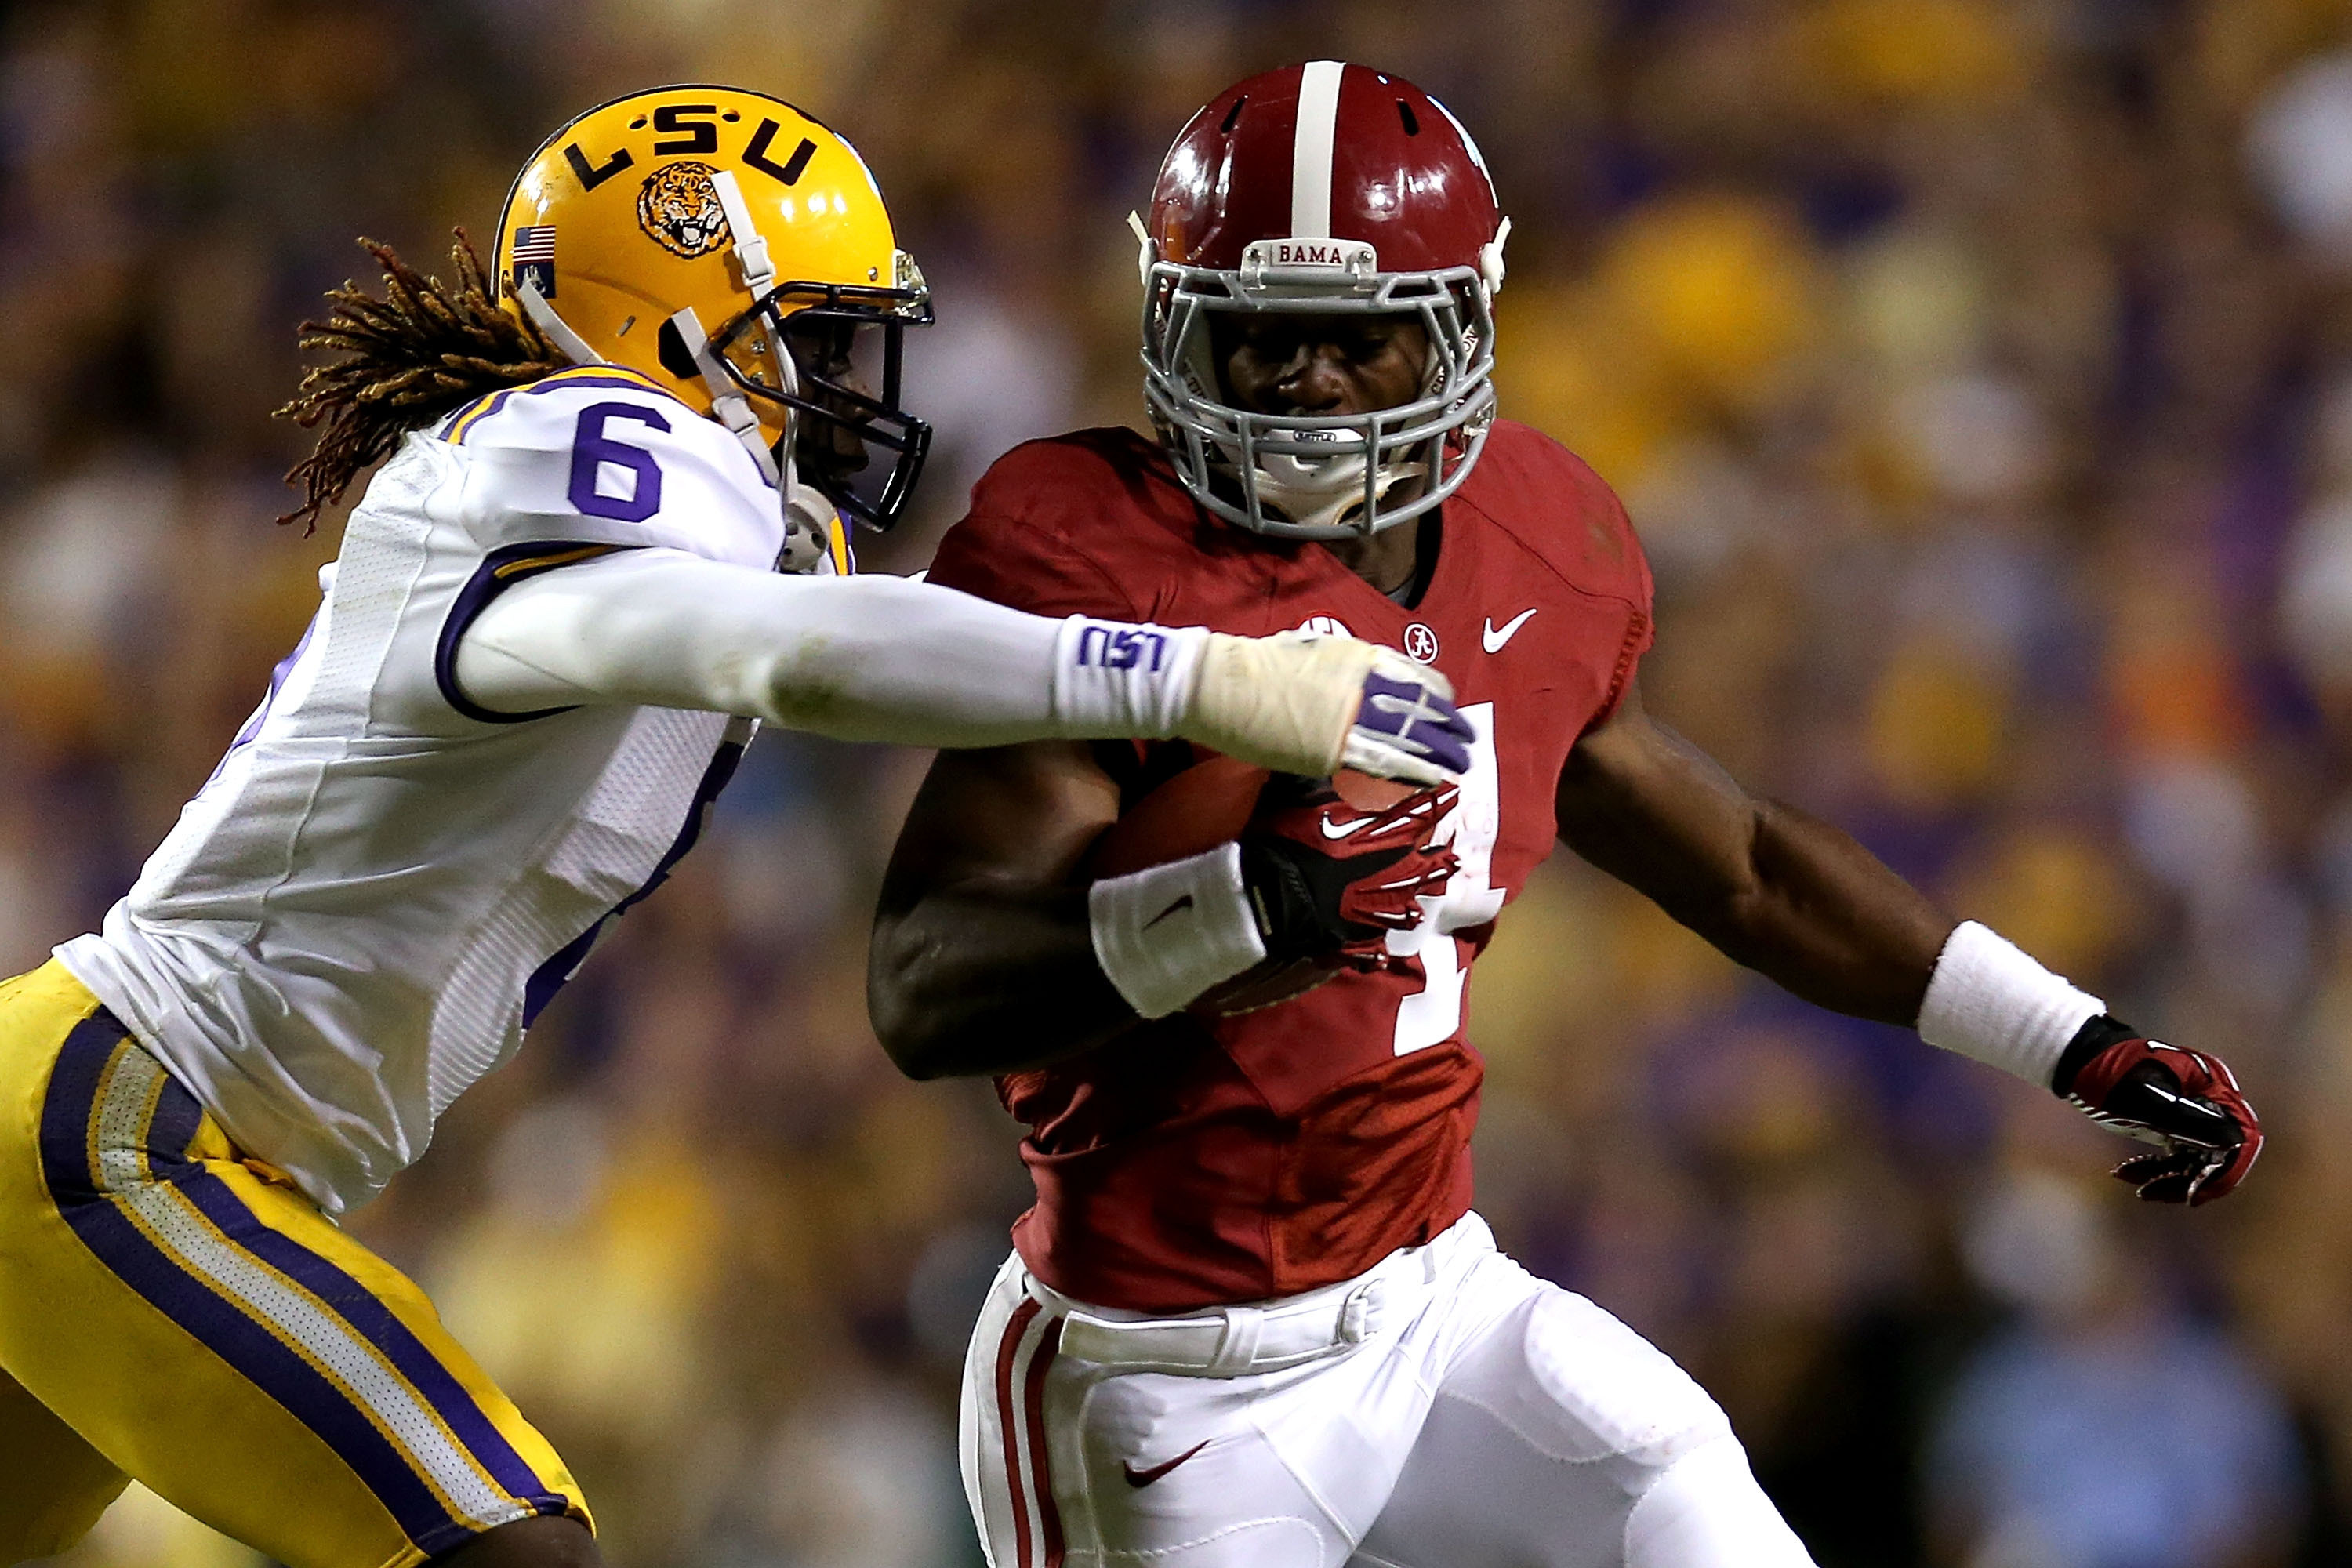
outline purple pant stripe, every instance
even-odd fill
[[[520,1458],[456,1377],[377,1297],[331,1261],[263,1223],[223,1181],[200,1168],[172,1177],[198,1208],[234,1243],[304,1287],[390,1362],[501,1489],[541,1513],[562,1513],[570,1505]]]
[[[77,1236],[115,1276],[323,1440],[384,1507],[414,1545],[434,1554],[461,1544],[477,1531],[451,1514],[389,1439],[332,1383],[245,1311],[156,1246],[131,1218],[120,1200],[100,1191],[88,1154],[88,1129],[106,1067],[126,1031],[103,1012],[75,1028],[57,1058],[44,1104],[41,1136],[45,1179],[54,1203]]]

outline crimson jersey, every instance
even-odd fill
[[[1345,973],[1302,997],[1251,1014],[1215,1019],[1181,1014],[1139,1026],[1086,1056],[999,1080],[1005,1106],[1032,1129],[1023,1145],[1038,1196],[1013,1233],[1029,1269],[1056,1290],[1107,1307],[1162,1311],[1284,1296],[1355,1276],[1396,1248],[1428,1241],[1471,1204],[1470,1142],[1484,1067],[1465,1036],[1467,975],[1498,914],[1555,842],[1554,790],[1570,745],[1616,702],[1651,635],[1651,580],[1619,500],[1582,461],[1528,426],[1497,422],[1474,470],[1444,508],[1441,549],[1422,601],[1407,609],[1378,592],[1318,544],[1246,534],[1201,514],[1156,445],[1127,429],[1093,430],[1025,445],[1000,458],[974,489],[971,512],[944,540],[929,579],[1013,607],[1262,635],[1312,625],[1396,647],[1446,672],[1478,737],[1457,808],[1441,826],[1461,866],[1416,930],[1391,937],[1391,964],[1377,973]],[[1185,744],[1098,747],[1129,803],[1193,760]]]

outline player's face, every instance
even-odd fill
[[[1212,320],[1213,343],[1234,405],[1251,412],[1286,416],[1344,416],[1404,405],[1419,395],[1429,350],[1427,331],[1417,316],[1269,313],[1258,315],[1219,315]]]
[[[786,332],[786,342],[801,370],[808,396],[822,405],[837,406],[814,381],[818,377],[870,396],[870,379],[854,357],[855,330],[845,323],[829,322]],[[801,421],[793,458],[803,474],[845,479],[864,470],[868,459],[864,443],[845,425],[827,420],[804,418]],[[854,416],[855,410],[841,406],[837,411]]]

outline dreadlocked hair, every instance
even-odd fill
[[[385,296],[374,298],[349,281],[326,296],[333,309],[325,321],[301,323],[300,348],[333,352],[341,357],[308,370],[293,399],[274,412],[307,429],[325,423],[311,453],[285,476],[304,490],[304,503],[276,520],[280,525],[299,521],[314,532],[320,510],[339,500],[361,472],[390,453],[405,433],[488,393],[538,380],[572,363],[533,322],[500,310],[485,267],[463,228],[457,228],[450,256],[457,280],[454,289],[415,270],[386,244],[363,237],[358,242],[383,268]]]

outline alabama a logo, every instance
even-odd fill
[[[656,170],[644,183],[636,207],[643,230],[670,252],[690,259],[710,253],[730,237],[728,221],[713,184],[713,170],[707,164],[689,160],[668,163]]]

